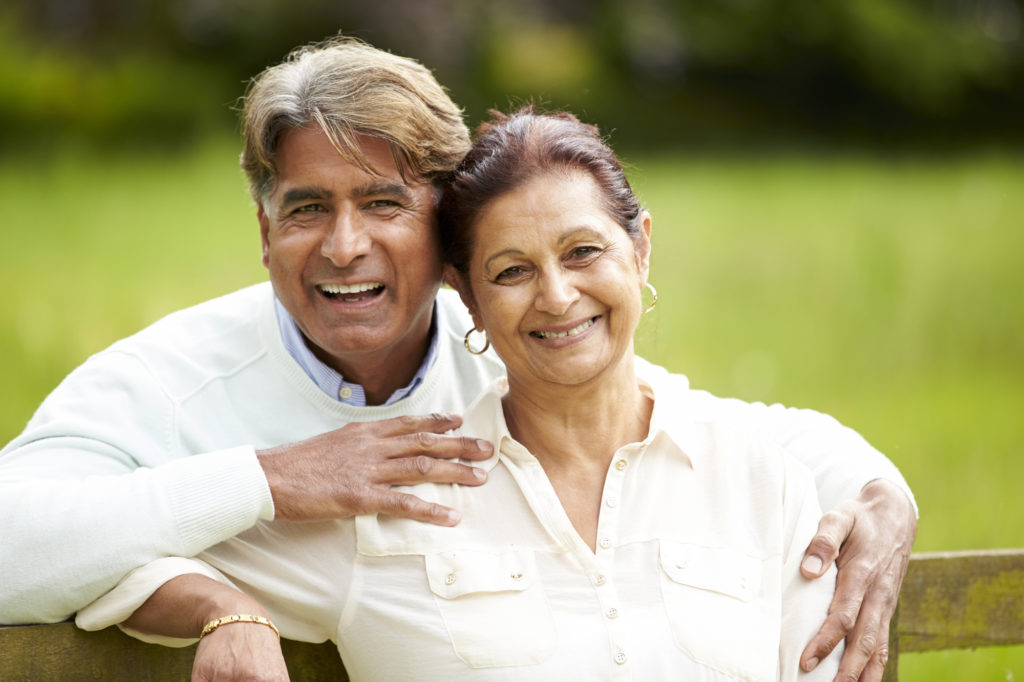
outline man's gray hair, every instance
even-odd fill
[[[281,63],[266,69],[252,81],[245,95],[242,111],[244,146],[240,163],[248,179],[251,193],[256,201],[264,200],[273,190],[277,178],[276,149],[281,134],[288,129],[319,126],[343,158],[366,171],[373,173],[356,140],[359,134],[380,138],[389,144],[401,174],[437,181],[452,171],[469,149],[470,139],[460,111],[430,71],[416,61],[390,54],[353,38],[339,37],[293,50]]]

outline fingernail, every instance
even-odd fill
[[[456,524],[460,521],[461,517],[460,513],[458,511],[449,509],[446,514],[448,522],[452,524]]]
[[[815,669],[819,662],[819,658],[810,658],[806,664],[805,671],[809,672]]]
[[[816,574],[820,573],[823,565],[822,561],[819,557],[811,555],[805,558],[802,565],[803,570],[809,573]]]
[[[485,480],[487,476],[486,472],[484,470],[474,467],[472,470],[474,477],[479,480]]]
[[[478,449],[484,452],[490,452],[492,448],[490,442],[482,439],[477,439],[476,442]]]

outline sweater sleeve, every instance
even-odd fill
[[[844,500],[857,496],[862,488],[873,480],[884,479],[893,482],[905,492],[917,511],[916,501],[908,485],[897,467],[855,431],[843,425],[831,416],[811,410],[786,407],[780,404],[749,403],[736,399],[718,398],[697,390],[705,402],[715,402],[717,410],[725,410],[744,420],[762,433],[766,439],[781,446],[812,472],[821,506],[825,510],[830,510]]]
[[[781,446],[812,472],[821,508],[830,510],[844,500],[855,497],[865,485],[876,479],[883,479],[893,482],[905,492],[917,513],[917,505],[912,492],[899,470],[886,456],[873,447],[855,431],[843,425],[831,416],[812,410],[787,407],[780,404],[750,403],[734,398],[721,398],[704,391],[691,389],[688,405],[694,409],[705,411],[710,419],[726,418],[758,431],[764,439]],[[637,375],[650,383],[662,382],[674,377],[688,384],[685,377],[670,374],[667,370],[637,357]]]
[[[114,588],[78,612],[75,621],[79,628],[89,631],[100,630],[115,624],[127,634],[144,642],[173,647],[184,647],[196,642],[198,638],[180,638],[144,633],[123,624],[159,588],[173,578],[188,574],[199,574],[232,587],[236,587],[228,578],[208,564],[196,558],[166,557],[137,568],[130,573]]]
[[[64,620],[114,586],[130,570],[167,555],[190,556],[251,526],[259,519],[274,516],[269,488],[252,447],[247,445],[202,453],[183,452],[174,439],[174,405],[142,362],[128,355],[107,350],[79,367],[46,399],[23,433],[0,452],[0,609],[1,623],[55,622]]]

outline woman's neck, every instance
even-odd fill
[[[626,444],[643,440],[648,432],[653,402],[638,389],[631,353],[619,363],[591,381],[574,386],[526,385],[509,376],[509,391],[503,399],[503,410],[511,435],[537,457],[574,528],[587,545],[594,551],[605,479],[614,453]]]
[[[628,354],[624,359],[588,382],[576,385],[528,384],[509,376],[509,390],[503,400],[504,413],[512,436],[534,454],[549,472],[565,467],[595,466],[604,473],[614,452],[625,444],[643,439],[647,435],[652,405],[650,400],[638,388],[632,354]]]

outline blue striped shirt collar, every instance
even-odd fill
[[[365,391],[361,385],[345,381],[341,374],[318,359],[308,347],[302,334],[294,320],[275,295],[274,299],[276,316],[282,340],[287,351],[316,385],[328,396],[346,405],[362,407],[366,406]],[[410,395],[423,381],[437,354],[437,305],[435,301],[430,331],[430,341],[423,362],[408,385],[395,391],[384,404],[389,405]]]

